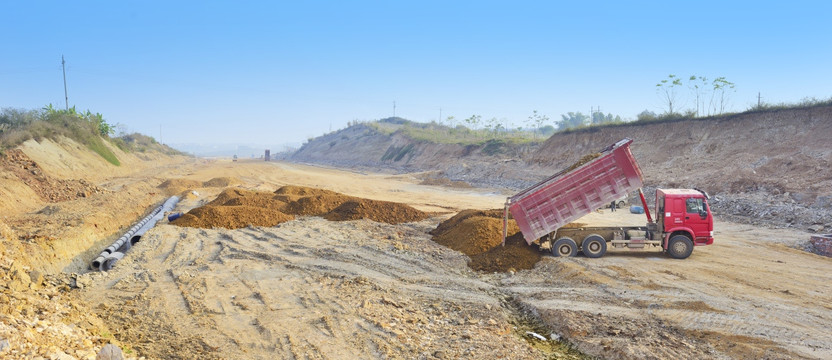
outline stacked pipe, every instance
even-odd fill
[[[156,208],[149,214],[130,228],[130,229],[104,250],[91,262],[91,270],[107,271],[111,269],[117,261],[123,258],[125,252],[129,250],[135,243],[139,241],[142,235],[156,224],[156,222],[164,217],[164,213],[173,209],[179,200],[179,196],[172,196],[161,205]]]

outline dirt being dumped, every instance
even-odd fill
[[[471,260],[467,265],[474,270],[488,272],[503,272],[511,270],[530,269],[540,260],[541,256],[537,248],[526,243],[514,219],[508,219],[506,246],[502,246],[502,237],[504,209],[493,210],[464,210],[447,220],[439,224],[437,228],[430,232],[435,242],[461,252],[469,256]]]
[[[358,198],[327,190],[294,186],[284,186],[273,193],[238,189],[226,189],[213,200],[204,206],[193,209],[186,214],[172,222],[172,224],[185,227],[212,228],[219,227],[234,229],[245,227],[250,225],[270,227],[293,219],[297,216],[321,216],[332,221],[340,221],[364,219],[393,224],[417,221],[427,218],[428,214],[404,204]]]

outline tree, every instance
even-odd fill
[[[469,125],[472,130],[476,129],[478,127],[481,120],[481,116],[479,115],[472,115],[472,116],[464,120]]]
[[[692,93],[695,99],[696,110],[695,111],[695,116],[700,116],[700,108],[704,109],[704,100],[705,92],[708,91],[708,81],[706,77],[701,76],[691,75],[689,79],[689,84],[688,86]]]
[[[656,85],[658,94],[662,101],[667,104],[668,114],[674,114],[675,110],[674,107],[678,107],[676,103],[677,95],[677,89],[683,85],[681,79],[675,75],[669,74],[667,79],[662,80]]]
[[[569,112],[566,114],[562,114],[562,120],[558,123],[559,129],[563,130],[573,128],[580,127],[589,124],[589,116],[585,115],[580,112]]]
[[[711,100],[710,102],[715,114],[722,114],[729,103],[730,94],[727,92],[733,92],[735,87],[734,83],[727,81],[725,77],[718,77],[712,81],[713,91],[711,95]]]
[[[549,120],[549,117],[545,115],[539,114],[537,110],[533,110],[533,114],[529,116],[528,120],[529,122],[535,130],[534,132],[534,136],[536,139],[536,136],[543,124]]]
[[[643,111],[637,115],[637,121],[652,121],[657,119],[657,114],[653,112],[648,110]]]

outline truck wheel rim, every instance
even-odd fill
[[[558,249],[559,254],[563,256],[566,256],[571,254],[571,246],[567,245],[561,245]]]
[[[601,247],[600,243],[596,242],[590,242],[592,243],[588,244],[588,248],[591,253],[595,253],[599,252]]]
[[[673,246],[673,251],[677,254],[683,254],[687,249],[687,245],[680,241],[677,241]]]

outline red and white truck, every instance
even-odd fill
[[[526,189],[507,199],[504,222],[504,239],[509,211],[516,221],[527,243],[538,243],[541,249],[551,249],[554,256],[575,256],[580,250],[586,257],[595,258],[605,255],[608,245],[618,248],[644,249],[650,246],[659,246],[670,256],[677,259],[683,259],[690,256],[695,246],[713,244],[713,219],[708,203],[708,194],[696,189],[656,189],[656,220],[653,221],[642,191],[643,176],[629,148],[632,139],[624,139],[600,151],[597,157],[576,168],[562,171]],[[577,219],[609,204],[635,190],[639,193],[647,219],[646,226],[562,227]]]

